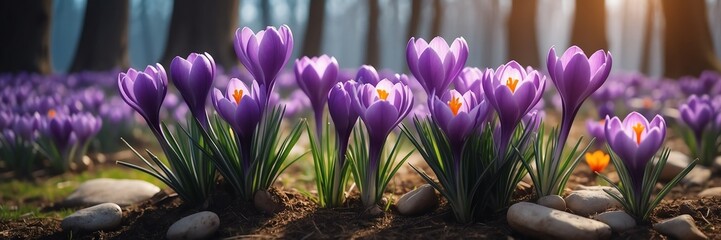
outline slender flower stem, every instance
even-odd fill
[[[376,199],[377,177],[379,169],[382,151],[386,139],[378,136],[371,135],[369,138],[369,170],[366,176],[366,187],[367,191],[362,194],[362,201],[365,206],[369,207],[376,203]]]
[[[314,114],[316,129],[316,133],[318,141],[318,143],[322,143],[323,141],[322,137],[323,129],[323,124],[324,126],[323,119],[323,107],[322,105],[320,109],[314,109]]]

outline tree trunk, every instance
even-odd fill
[[[379,25],[380,11],[379,7],[378,0],[368,0],[369,10],[369,16],[367,38],[367,43],[365,61],[366,64],[374,66],[378,66],[380,60],[379,55],[380,48],[379,39]]]
[[[443,11],[444,9],[441,0],[434,0],[433,2],[434,12],[433,21],[431,27],[431,39],[428,39],[429,43],[430,42],[432,38],[436,37],[441,35],[441,31],[443,15]]]
[[[418,37],[418,33],[420,22],[422,11],[421,13],[422,7],[422,5],[420,0],[412,0],[411,3],[411,11],[410,16],[409,23],[406,36],[406,41],[410,39],[412,37]]]
[[[301,52],[301,56],[317,56],[321,54],[322,38],[324,22],[325,8],[326,0],[311,0],[309,8],[309,15],[306,30],[305,38],[303,42],[303,48]]]
[[[651,43],[655,22],[654,18],[656,5],[655,0],[648,0],[647,15],[645,16],[646,22],[646,27],[644,31],[643,42],[643,48],[642,52],[643,54],[641,62],[641,72],[646,73],[644,74],[649,74],[651,70]]]
[[[571,44],[582,48],[586,54],[591,54],[600,49],[608,50],[608,42],[606,34],[606,17],[605,0],[576,0],[574,23],[572,31]]]
[[[124,67],[128,66],[128,53],[127,55],[129,0],[88,0],[80,38],[73,62],[70,69],[71,72],[86,71],[84,70],[100,71],[109,70],[118,67]]]
[[[48,73],[51,71],[49,53],[49,35],[52,7],[52,1],[48,0],[36,1],[0,1],[0,31],[3,35],[0,39],[0,66],[0,72],[19,72],[26,71],[31,72]]]
[[[676,78],[687,75],[697,76],[704,70],[712,70],[721,71],[721,63],[717,56],[715,56],[707,19],[706,4],[704,0],[662,0],[665,19],[664,48],[664,68],[666,77]]]
[[[539,67],[539,62],[538,47],[536,35],[536,18],[537,0],[513,0],[512,6],[507,25],[508,33],[508,57],[517,61],[525,66],[530,66]]]
[[[177,56],[186,57],[193,52],[201,53],[206,52],[212,55],[217,64],[228,68],[237,64],[237,60],[233,48],[233,42],[238,18],[239,0],[211,1],[175,0],[174,2],[169,34],[165,51],[161,61],[166,67]],[[256,31],[260,29],[253,29]]]

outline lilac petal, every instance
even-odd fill
[[[576,54],[571,57],[564,70],[564,82],[557,82],[558,85],[564,85],[564,92],[560,92],[561,95],[565,95],[566,104],[573,109],[577,108],[587,96],[583,95],[588,87],[590,76],[588,61],[583,54]]]
[[[283,43],[281,37],[274,27],[269,29],[265,31],[265,35],[260,43],[259,50],[264,54],[258,54],[259,63],[262,67],[263,71],[263,75],[266,79],[267,77],[266,82],[272,81],[272,80],[278,73],[281,69],[285,63],[286,54],[286,50],[283,46]]]
[[[383,137],[385,137],[395,126],[396,121],[399,119],[399,113],[397,109],[387,101],[377,101],[369,107],[365,114],[366,115],[364,121],[368,129],[369,135],[373,135]]]
[[[585,58],[586,58],[585,54],[582,49],[574,45],[567,49],[561,57],[560,60],[564,69],[566,69],[568,64],[573,56],[574,56],[579,53]]]
[[[425,82],[426,92],[432,94],[442,83],[444,79],[445,75],[443,71],[440,67],[443,66],[443,63],[436,52],[432,49],[428,47],[421,55],[418,60],[418,64],[419,72]]]

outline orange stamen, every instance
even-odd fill
[[[234,99],[236,102],[236,104],[239,104],[242,96],[243,96],[243,90],[241,89],[235,89],[233,94],[232,95]]]
[[[387,91],[381,89],[377,89],[377,91],[378,95],[381,100],[387,100],[387,98],[389,94]]]
[[[459,110],[462,105],[462,103],[460,100],[460,98],[453,96],[455,97],[452,97],[451,101],[448,102],[448,106],[449,106],[454,116],[456,116],[457,115]]]
[[[57,113],[56,112],[54,109],[50,109],[47,114],[48,117],[52,119],[53,118],[55,117]]]
[[[640,144],[641,138],[641,134],[645,128],[642,124],[638,123],[635,123],[637,124],[632,127],[634,131],[636,134],[636,138],[637,144]]]
[[[592,153],[586,153],[585,156],[587,164],[588,164],[592,171],[596,172],[600,172],[603,171],[608,164],[610,160],[610,156],[602,151],[598,150]]]
[[[507,81],[506,82],[506,86],[510,89],[512,93],[515,93],[515,90],[517,85],[519,81],[518,79],[514,79],[510,77],[509,77]]]

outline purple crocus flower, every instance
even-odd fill
[[[259,84],[260,89],[264,91],[263,95],[267,97],[273,88],[276,77],[288,61],[292,53],[293,47],[293,36],[290,29],[287,25],[283,25],[277,28],[270,26],[255,33],[249,28],[245,27],[236,31],[235,35],[234,48],[239,60],[246,68]],[[264,108],[267,101],[262,101]]]
[[[589,135],[595,138],[595,142],[594,143],[599,149],[603,146],[604,146],[606,142],[605,133],[605,117],[603,120],[599,121],[592,119],[588,119],[586,122],[586,130],[588,131]]]
[[[413,105],[413,94],[409,87],[402,83],[393,83],[386,79],[382,79],[377,85],[365,84],[358,84],[353,92],[353,105],[355,110],[363,121],[366,127],[369,137],[368,141],[369,145],[368,152],[370,170],[365,182],[372,188],[375,187],[381,152],[388,135],[405,117],[410,112]],[[374,204],[375,200],[371,193],[365,192],[362,195],[362,202],[367,206]]]
[[[706,95],[699,97],[695,95],[691,95],[685,104],[682,104],[679,108],[681,119],[693,132],[699,147],[701,146],[701,139],[704,131],[709,125],[713,123],[716,114],[710,98]]]
[[[167,76],[164,68],[159,63],[154,66],[147,66],[144,73],[131,68],[125,73],[121,72],[118,76],[118,84],[119,90],[124,101],[141,115],[146,121],[156,135],[161,136],[159,111],[167,92]]]
[[[431,101],[431,115],[433,119],[439,126],[449,140],[451,147],[456,149],[454,153],[459,161],[461,148],[467,137],[479,126],[482,121],[486,119],[490,109],[488,102],[481,96],[476,96],[472,91],[467,91],[462,94],[455,90],[450,90],[441,97],[435,96]]]
[[[295,61],[295,67],[294,67],[297,83],[310,100],[315,116],[317,137],[321,140],[323,121],[323,113],[330,89],[336,84],[339,68],[337,60],[333,57],[322,55],[323,56],[310,58],[304,57]]]
[[[254,81],[249,89],[243,82],[234,77],[228,84],[225,96],[220,90],[216,88],[212,96],[212,102],[219,115],[228,123],[237,135],[242,149],[243,161],[249,164],[250,160],[250,149],[255,130],[261,118],[261,111],[264,93],[259,90],[258,82]]]
[[[207,53],[202,54],[192,53],[186,59],[176,56],[171,63],[171,78],[173,82],[188,106],[192,114],[204,127],[208,126],[207,114],[205,113],[206,102],[215,77],[216,65],[211,55]]]
[[[75,134],[79,143],[84,144],[88,141],[94,136],[98,133],[102,125],[102,119],[93,115],[89,113],[81,113],[70,116],[70,125],[71,123],[73,133]]]
[[[359,83],[362,84],[369,84],[376,85],[380,80],[379,74],[373,66],[369,65],[362,65],[358,70],[356,74],[355,80]]]
[[[26,141],[34,141],[36,136],[35,132],[39,127],[41,119],[39,114],[35,113],[34,115],[30,116],[22,116],[16,115],[14,120],[13,127],[13,132]]]
[[[541,98],[545,89],[546,77],[535,70],[529,72],[515,61],[511,61],[506,64],[499,66],[495,71],[492,69],[486,69],[483,76],[482,85],[486,97],[498,114],[500,125],[500,142],[498,145],[498,156],[505,156],[510,139],[516,127],[524,116],[536,105]]]
[[[610,118],[608,115],[605,122],[605,136],[611,149],[624,163],[625,168],[627,169],[632,181],[632,188],[636,196],[640,196],[645,166],[657,152],[664,140],[666,133],[666,125],[665,121],[660,115],[656,115],[650,122],[638,112],[632,112],[622,121],[617,117]]]
[[[599,50],[589,57],[586,56],[582,49],[576,46],[572,46],[566,50],[561,57],[557,56],[554,48],[551,48],[548,55],[547,66],[550,76],[562,100],[562,119],[556,146],[553,156],[553,163],[554,167],[557,165],[569,134],[574,119],[583,102],[592,94],[601,87],[608,77],[612,66],[612,58],[610,53]]]
[[[70,146],[74,145],[77,141],[75,134],[73,134],[72,122],[68,116],[61,115],[59,116],[51,117],[44,131],[45,135],[49,137],[57,147],[59,151],[64,152],[69,149]]]
[[[411,72],[422,86],[430,98],[436,94],[444,93],[453,80],[457,77],[465,65],[468,55],[468,46],[464,38],[456,38],[450,47],[442,37],[436,37],[429,43],[421,38],[417,39],[411,38],[407,44],[406,55],[408,65]]]
[[[454,85],[455,89],[459,92],[463,92],[472,91],[477,96],[483,93],[483,90],[481,86],[481,82],[483,75],[483,71],[477,68],[473,67],[465,67],[462,71],[454,81]]]

